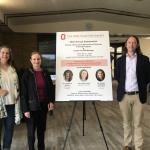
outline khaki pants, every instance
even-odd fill
[[[132,140],[134,139],[135,150],[142,150],[143,142],[143,137],[141,123],[143,116],[143,105],[140,101],[139,99],[139,95],[138,94],[134,95],[129,95],[125,94],[123,100],[120,102],[119,103],[120,108],[123,118],[124,137],[124,142],[125,146],[132,146]]]

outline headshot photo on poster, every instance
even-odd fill
[[[99,69],[97,70],[95,75],[97,80],[99,81],[103,81],[105,78],[105,72],[101,69]]]
[[[73,74],[71,70],[65,70],[63,74],[64,78],[64,79],[66,82],[70,82],[72,80],[73,76]]]
[[[88,78],[88,71],[84,69],[82,69],[79,73],[79,77],[81,81],[86,81]]]

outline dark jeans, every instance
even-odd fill
[[[2,119],[2,123],[4,131],[3,132],[4,136],[3,137],[3,149],[10,149],[12,141],[13,134],[14,128],[15,112],[15,105],[6,105],[7,117]]]
[[[45,141],[44,143],[45,137],[46,124],[47,114],[47,104],[41,104],[41,110],[35,111],[30,112],[30,117],[31,118],[27,119],[27,132],[28,140],[29,150],[35,150],[34,146],[35,140],[35,130],[37,130],[38,147],[38,150],[45,150]]]

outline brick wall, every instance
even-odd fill
[[[27,68],[30,64],[29,58],[31,51],[37,50],[37,45],[38,47],[37,40],[37,34],[23,33],[6,33],[4,34],[3,35],[3,39],[2,37],[3,44],[9,45],[12,48],[14,61],[15,66],[19,69],[22,68]]]

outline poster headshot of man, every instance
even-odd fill
[[[73,76],[73,74],[71,70],[65,70],[63,76],[64,76],[64,80],[67,82],[70,82],[72,80]]]
[[[82,69],[79,74],[79,76],[80,80],[85,81],[88,79],[88,71],[84,69]]]
[[[96,71],[96,79],[99,81],[103,81],[105,78],[105,72],[101,69],[100,69]]]

